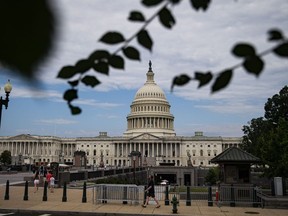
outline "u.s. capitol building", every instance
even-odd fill
[[[214,166],[208,162],[228,147],[237,146],[241,145],[241,137],[211,137],[205,136],[201,131],[197,132],[192,136],[177,136],[174,130],[174,117],[170,112],[170,105],[166,98],[164,91],[154,82],[154,75],[150,61],[148,73],[146,73],[147,79],[144,85],[136,92],[135,97],[130,106],[130,112],[127,117],[127,129],[122,136],[116,137],[111,137],[105,132],[100,132],[98,137],[88,137],[66,138],[51,136],[43,136],[24,134],[13,136],[0,136],[0,153],[6,150],[10,150],[12,157],[12,164],[16,163],[27,164],[46,164],[52,162],[65,162],[71,164],[74,162],[74,153],[77,151],[85,151],[87,158],[87,165],[99,166],[101,159],[106,166],[131,166],[131,161],[130,152],[135,151],[140,152],[143,164],[150,166],[157,166],[161,163],[175,163],[175,166],[206,166],[204,167]]]

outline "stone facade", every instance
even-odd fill
[[[131,151],[140,151],[142,159],[141,164],[151,166],[157,166],[161,163],[175,163],[175,166],[188,166],[190,161],[193,166],[215,166],[215,164],[210,164],[210,160],[227,148],[234,146],[238,147],[241,143],[241,137],[207,137],[201,132],[197,132],[192,136],[177,136],[174,130],[174,117],[170,112],[170,105],[165,96],[164,91],[154,82],[154,75],[150,61],[148,71],[146,74],[147,78],[146,82],[137,92],[131,106],[130,112],[127,117],[127,129],[122,136],[116,137],[112,137],[108,136],[107,132],[100,132],[98,137],[88,137],[66,138],[51,136],[41,136],[25,134],[14,136],[0,136],[0,153],[6,150],[11,151],[12,157],[12,164],[46,164],[52,162],[62,162],[74,164],[74,151],[82,151],[86,152],[87,166],[100,166],[101,158],[106,166],[132,166],[132,159],[130,155]]]

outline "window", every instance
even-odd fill
[[[203,150],[200,150],[200,156],[203,156]]]

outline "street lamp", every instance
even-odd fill
[[[29,165],[29,172],[31,172],[31,159],[32,159],[29,153],[28,152]]]
[[[132,156],[133,164],[133,173],[134,185],[136,183],[135,174],[135,165],[136,159],[136,155],[134,155]]]
[[[0,126],[1,128],[1,123],[2,109],[2,105],[5,106],[5,109],[9,108],[8,107],[9,99],[9,95],[12,89],[12,85],[11,84],[9,79],[8,81],[4,86],[4,90],[6,94],[6,96],[4,100],[1,95],[0,100]]]
[[[62,152],[60,152],[59,157],[59,163],[63,163],[64,163],[64,153]],[[62,161],[63,161],[63,162],[62,162]]]

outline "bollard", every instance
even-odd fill
[[[144,186],[144,198],[143,203],[145,206],[147,194],[146,188],[147,190],[147,186]]]
[[[67,202],[67,183],[65,182],[64,181],[63,190],[62,202]]]
[[[210,185],[208,188],[208,206],[213,206],[212,193],[212,189]]]
[[[25,188],[23,200],[26,201],[28,200],[28,181],[26,181],[25,184]]]
[[[86,203],[87,202],[86,189],[86,181],[85,181],[83,186],[83,190],[82,203]]]
[[[5,200],[9,200],[9,180],[7,180],[6,184],[5,197],[4,198]]]
[[[233,184],[231,184],[231,196],[230,207],[235,207],[235,197]]]
[[[191,199],[190,190],[190,186],[187,186],[187,191],[186,202],[186,206],[191,206]]]
[[[105,185],[103,185],[102,190],[103,191],[102,194],[102,203],[107,203],[107,186]]]
[[[172,213],[175,213],[173,214],[177,213],[178,209],[177,208],[177,204],[179,203],[175,195],[174,195],[171,202],[172,204]]]
[[[47,191],[48,183],[49,182],[45,181],[44,186],[43,197],[42,201],[47,201]]]
[[[165,193],[165,205],[169,205],[169,196],[168,191],[168,187],[166,184]]]
[[[127,191],[127,187],[124,187],[123,190],[123,204],[127,204],[128,203],[127,200],[128,192]]]

